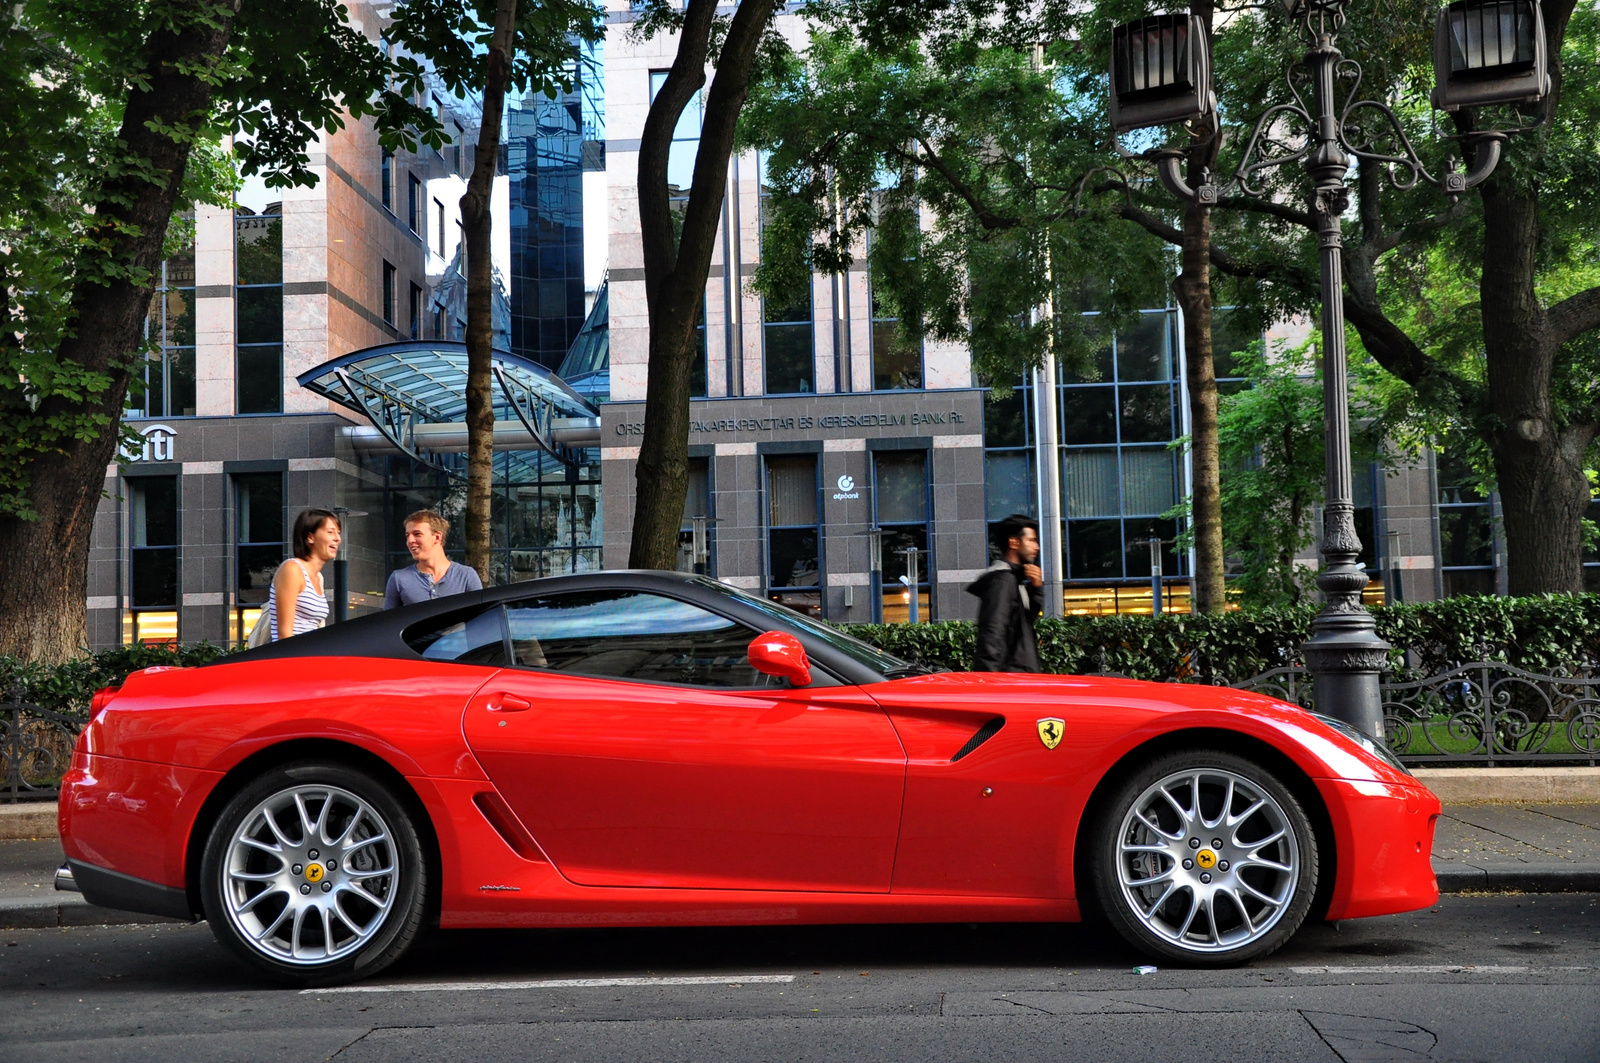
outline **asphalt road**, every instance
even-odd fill
[[[405,1061],[917,1061],[1295,1061],[1593,1061],[1600,1057],[1600,895],[1457,895],[1422,913],[1307,928],[1280,954],[1244,969],[1216,972],[1167,968],[1135,975],[1138,957],[1097,931],[1073,926],[949,926],[597,931],[472,931],[435,934],[398,967],[352,991],[293,991],[262,986],[222,953],[203,924],[0,931],[0,1061],[62,1061]]]

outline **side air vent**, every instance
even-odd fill
[[[1005,724],[1005,718],[1001,716],[996,716],[987,721],[951,758],[952,763],[960,760],[975,750],[999,732]]]

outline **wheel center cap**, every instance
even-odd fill
[[[306,867],[304,874],[305,879],[312,883],[317,883],[324,877],[325,871],[322,865],[317,863],[309,863]]]
[[[1216,864],[1218,859],[1216,854],[1210,848],[1202,848],[1196,855],[1195,859],[1198,866],[1203,869],[1208,870],[1212,869]]]

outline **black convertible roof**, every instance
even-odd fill
[[[405,632],[414,626],[459,615],[465,618],[495,604],[572,591],[623,589],[658,593],[690,602],[763,631],[782,628],[800,639],[810,657],[849,683],[882,682],[883,676],[820,639],[801,623],[779,623],[769,610],[741,601],[741,596],[700,575],[668,571],[622,569],[542,578],[434,600],[366,615],[225,657],[206,667],[279,658],[363,657],[414,660],[422,658],[406,641]]]

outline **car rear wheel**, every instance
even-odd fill
[[[211,829],[202,864],[202,897],[206,917],[219,941],[256,968],[277,979],[299,985],[326,985],[372,975],[396,960],[410,945],[422,927],[426,898],[426,867],[413,818],[387,786],[361,771],[340,764],[303,762],[268,770],[233,797]]]
[[[1163,756],[1126,779],[1111,799],[1092,852],[1091,875],[1102,913],[1126,940],[1146,954],[1171,961],[1206,966],[1236,964],[1268,955],[1286,943],[1306,918],[1316,889],[1318,872],[1316,837],[1306,814],[1292,793],[1272,774],[1247,758],[1220,751],[1201,751]]]

